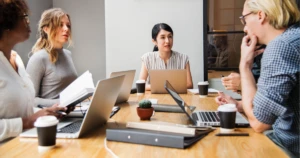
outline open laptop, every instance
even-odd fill
[[[183,93],[187,93],[187,73],[185,69],[173,69],[171,70],[150,70],[149,74],[150,74],[151,93],[154,94],[163,94],[167,93],[167,92],[164,87],[165,81],[167,80],[173,85],[177,92],[181,94]]]
[[[125,75],[124,81],[121,87],[121,89],[117,99],[116,104],[119,103],[125,102],[129,99],[130,93],[133,83],[135,75],[136,70],[128,70],[126,71],[112,72],[110,75],[110,77],[114,77],[122,75]]]
[[[80,138],[84,134],[102,125],[107,122],[111,113],[113,107],[119,93],[122,84],[125,76],[120,76],[98,81],[90,106],[85,114],[84,118],[65,118],[57,124],[57,133],[56,138]],[[34,128],[24,132],[20,134],[20,137],[37,137],[37,132],[36,128]]]
[[[209,84],[209,88],[211,88],[215,89],[219,91],[222,91],[223,93],[228,95],[232,97],[233,99],[240,100],[242,99],[242,96],[241,95],[237,93],[232,91],[233,90],[226,90],[223,84],[222,83],[221,78],[212,78],[208,80]]]
[[[168,81],[166,81],[165,84],[165,88],[175,101],[182,109],[195,126],[201,126],[199,127],[208,126],[220,126],[220,123],[217,111],[198,111],[192,112],[185,102],[184,101],[179,95]],[[236,118],[236,126],[239,127],[248,127],[249,125],[249,123],[244,116],[243,116],[238,112],[237,111]]]

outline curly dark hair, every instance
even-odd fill
[[[1,39],[5,30],[10,30],[15,28],[18,22],[22,17],[24,14],[28,14],[29,9],[25,0],[0,0],[0,39]]]

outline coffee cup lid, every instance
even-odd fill
[[[228,112],[237,111],[236,105],[234,104],[226,104],[222,105],[218,107],[218,111]]]
[[[145,83],[145,80],[137,80],[136,83]]]
[[[34,126],[37,127],[46,127],[56,125],[58,123],[58,119],[54,116],[42,116],[40,117],[35,121]]]
[[[201,81],[197,83],[199,84],[197,85],[208,85],[210,83],[207,81]]]

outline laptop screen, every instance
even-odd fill
[[[194,123],[194,121],[191,116],[192,116],[192,111],[190,109],[184,101],[179,95],[176,91],[168,81],[167,79],[165,82],[165,88],[167,91],[173,98],[181,108],[188,116],[191,119]]]

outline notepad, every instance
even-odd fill
[[[189,92],[193,94],[199,94],[199,90],[197,89],[188,89],[188,93]],[[217,93],[220,91],[212,88],[208,88],[208,93]]]
[[[72,105],[74,106],[79,103],[91,96],[92,96],[95,89],[94,83],[92,78],[92,74],[88,71],[87,71],[84,73],[74,81],[60,93],[60,106],[68,106]]]

